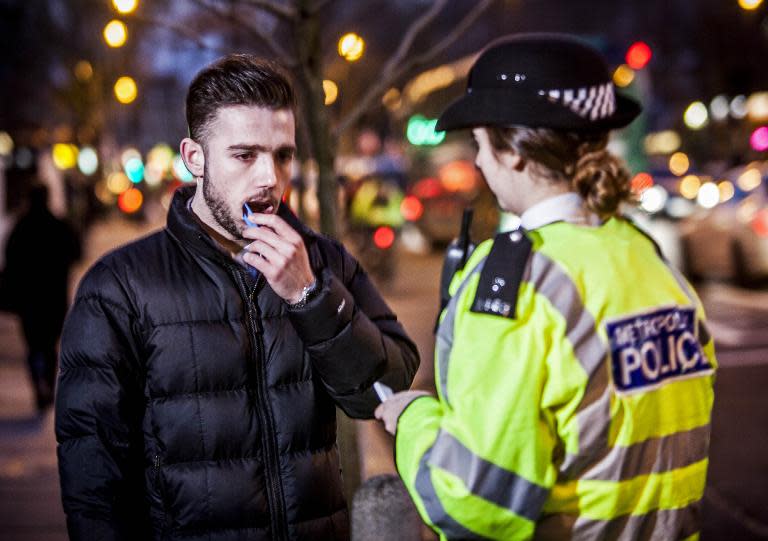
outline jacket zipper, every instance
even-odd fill
[[[266,372],[263,354],[264,349],[258,334],[254,314],[256,304],[248,293],[247,286],[239,269],[230,267],[236,276],[248,314],[249,332],[253,347],[254,355],[253,361],[256,362],[259,376],[255,386],[256,392],[256,406],[263,432],[263,446],[265,457],[265,472],[267,479],[268,492],[267,496],[270,512],[270,521],[273,533],[272,538],[276,540],[287,539],[286,519],[281,486],[279,476],[280,466],[270,404],[267,395]],[[254,287],[254,294],[263,277],[259,276]]]

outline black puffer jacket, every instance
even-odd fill
[[[291,313],[261,276],[255,281],[205,234],[186,205],[193,192],[187,188],[176,193],[165,229],[107,255],[92,267],[82,282],[64,328],[56,421],[62,494],[71,540],[196,540],[347,539],[348,519],[342,488],[336,440],[335,404],[354,417],[370,417],[378,401],[369,386],[379,378],[397,390],[408,388],[418,364],[417,350],[358,264],[339,244],[310,232],[285,210],[281,215],[303,235],[322,291],[303,309]]]

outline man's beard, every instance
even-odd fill
[[[203,187],[203,197],[216,222],[236,240],[243,240],[242,234],[243,224],[232,216],[225,200],[215,188],[209,177],[207,163],[204,164]]]

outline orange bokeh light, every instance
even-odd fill
[[[143,203],[143,195],[140,190],[134,188],[130,188],[119,195],[118,200],[118,206],[120,210],[128,214],[134,213],[140,209]]]
[[[423,206],[417,197],[410,195],[404,198],[400,207],[401,213],[404,218],[409,221],[416,221],[423,215]]]

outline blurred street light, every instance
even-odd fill
[[[628,50],[625,59],[628,66],[633,69],[638,70],[644,68],[652,58],[652,50],[645,42],[639,41],[632,44]]]
[[[715,207],[720,200],[720,191],[717,185],[713,182],[706,182],[700,187],[696,198],[698,204],[705,208],[709,209]]]
[[[123,104],[128,104],[134,101],[137,96],[137,86],[134,80],[128,76],[123,76],[117,80],[114,86],[114,92],[118,101]]]
[[[640,172],[633,177],[631,181],[631,189],[634,194],[641,194],[648,189],[654,185],[654,181],[653,177],[649,174],[645,172]]]
[[[743,95],[738,95],[731,100],[730,104],[730,108],[731,116],[736,119],[743,119],[747,115],[746,102],[746,97]]]
[[[681,152],[675,152],[670,158],[669,163],[669,167],[670,171],[676,176],[681,176],[685,174],[688,170],[690,166],[689,158],[685,153]]]
[[[761,185],[762,177],[760,170],[756,168],[749,168],[739,176],[737,180],[737,184],[740,189],[746,192],[750,191]]]
[[[717,95],[710,103],[710,113],[713,119],[717,121],[721,121],[726,119],[729,113],[730,109],[728,100],[726,96],[722,95]]]
[[[76,79],[82,83],[86,83],[92,78],[93,74],[93,70],[92,65],[87,60],[81,60],[77,62],[74,68],[74,72]]]
[[[613,80],[617,87],[626,87],[630,85],[634,79],[635,75],[635,71],[624,63],[616,68],[613,75]]]
[[[701,186],[701,181],[699,177],[695,175],[686,175],[681,181],[679,187],[680,194],[687,199],[694,199],[697,195]]]
[[[103,35],[106,42],[110,47],[117,48],[123,46],[127,40],[127,28],[124,23],[116,19],[108,22],[103,31]]]
[[[745,105],[749,119],[753,122],[762,122],[768,120],[768,92],[756,92],[749,96]]]
[[[325,97],[324,100],[325,105],[331,105],[337,100],[338,96],[338,87],[334,81],[328,79],[324,79],[322,83]]]
[[[122,172],[114,172],[107,177],[107,189],[113,194],[118,195],[129,189],[132,184],[129,178]]]
[[[112,0],[112,3],[116,10],[122,14],[128,14],[132,12],[136,9],[138,4],[138,0]]]
[[[666,130],[653,133],[647,135],[644,140],[644,147],[647,154],[669,154],[674,152],[680,148],[682,142],[679,134],[673,130]]]
[[[406,137],[411,144],[418,146],[434,146],[439,144],[446,138],[446,131],[436,131],[435,127],[437,123],[437,119],[428,119],[421,115],[413,115],[408,122],[406,132]]]
[[[89,176],[93,174],[98,168],[98,156],[95,150],[91,147],[83,147],[80,151],[78,156],[77,163],[79,169],[84,175]]]
[[[658,212],[663,209],[668,199],[668,193],[661,185],[655,185],[645,190],[641,196],[640,206],[647,212],[652,213]]]
[[[362,37],[355,33],[348,33],[341,37],[338,43],[338,49],[339,55],[349,62],[353,62],[359,60],[363,55],[365,47],[365,43]]]
[[[61,143],[53,144],[52,153],[52,157],[54,164],[58,169],[63,170],[74,168],[77,164],[78,154],[78,149],[74,144]]]
[[[768,126],[762,126],[755,129],[750,138],[750,144],[755,151],[762,152],[768,150]]]
[[[727,180],[723,180],[717,184],[719,192],[720,202],[725,202],[731,199],[735,194],[734,184]]]
[[[700,129],[706,126],[708,122],[708,113],[707,108],[701,101],[695,101],[688,106],[684,113],[684,121],[687,127],[694,130]]]
[[[764,0],[738,0],[739,6],[743,9],[749,11],[757,9],[761,5]]]
[[[118,197],[118,207],[124,212],[128,214],[134,213],[140,209],[143,203],[143,195],[140,190],[134,188],[130,188],[122,192]]]
[[[13,140],[7,132],[3,131],[0,134],[0,156],[6,156],[10,155],[13,149],[14,145]]]

